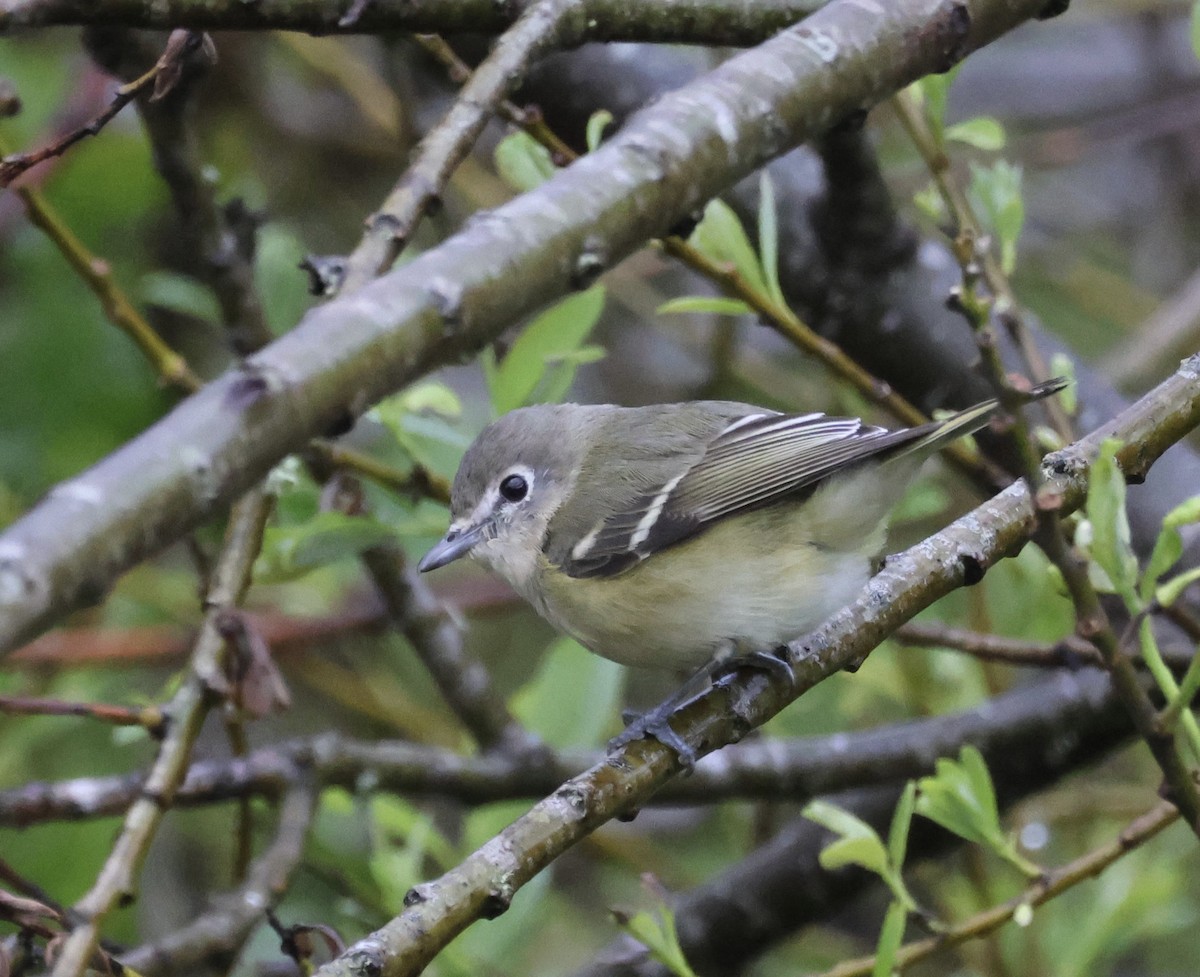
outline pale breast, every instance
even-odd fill
[[[854,552],[835,551],[812,540],[803,508],[788,506],[757,511],[719,522],[695,538],[655,554],[627,572],[613,578],[575,579],[552,571],[541,575],[545,591],[538,610],[595,652],[623,664],[684,670],[697,668],[732,641],[743,651],[771,649],[805,633],[853,599],[868,579],[872,552],[883,540],[872,524],[861,527]],[[750,559],[733,557],[737,553],[749,555]]]

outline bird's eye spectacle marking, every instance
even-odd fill
[[[499,491],[502,497],[510,502],[518,502],[525,498],[528,492],[528,484],[525,478],[518,474],[510,474],[503,479],[499,486]]]

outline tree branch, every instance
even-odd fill
[[[689,778],[672,780],[653,796],[651,803],[710,803],[731,798],[799,802],[821,794],[918,777],[931,772],[934,757],[955,754],[964,742],[975,743],[988,754],[1022,756],[1031,762],[1065,729],[1103,751],[1125,740],[1131,728],[1114,702],[1105,677],[1097,672],[1060,676],[997,697],[964,712],[851,733],[737,744],[703,759]],[[380,790],[405,795],[450,798],[470,805],[542,796],[579,772],[605,762],[597,751],[565,751],[533,761],[513,753],[492,753],[470,756],[400,741],[364,742],[327,734],[261,748],[241,758],[194,762],[174,798],[177,806],[206,805],[255,796],[275,797],[310,770],[319,786],[358,790],[365,782]],[[137,773],[123,776],[88,777],[48,784],[32,783],[0,792],[0,826],[27,827],[56,820],[82,820],[121,814],[136,798],[145,778]]]
[[[93,887],[73,908],[80,920],[65,940],[54,962],[53,977],[80,977],[88,965],[98,940],[100,923],[115,906],[135,895],[137,874],[158,826],[186,774],[192,748],[214,698],[213,691],[224,686],[229,643],[222,631],[222,618],[240,601],[249,585],[253,562],[258,553],[271,502],[270,497],[256,490],[239,502],[232,513],[224,551],[206,600],[208,608],[204,626],[196,643],[187,676],[166,709],[171,721],[165,738],[144,785],[124,818],[123,828]]]
[[[366,4],[352,0],[192,0],[163,0],[151,4],[135,0],[5,0],[0,3],[0,32],[28,27],[56,25],[102,25],[152,29],[183,27],[217,30],[292,30],[315,34],[399,32],[497,34],[509,28],[530,3],[497,3],[492,0],[372,0]],[[820,7],[820,0],[759,0],[751,6],[739,0],[661,0],[633,3],[628,0],[588,0],[591,22],[585,39],[599,41],[637,40],[741,46],[759,43]]]

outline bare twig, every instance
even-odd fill
[[[959,923],[949,925],[938,935],[906,944],[898,949],[893,960],[893,971],[900,971],[935,954],[942,949],[984,936],[1075,886],[1098,875],[1122,857],[1147,842],[1179,818],[1179,810],[1169,802],[1160,803],[1124,828],[1116,838],[1040,878],[1014,898],[983,911]],[[873,972],[875,957],[869,957],[844,962],[824,972],[820,977],[865,977]]]
[[[13,188],[24,206],[31,222],[46,234],[82,280],[96,296],[109,320],[130,337],[153,367],[162,381],[186,392],[194,392],[203,383],[182,357],[166,343],[138,311],[114,279],[108,262],[90,252],[46,200],[39,190],[26,186]],[[0,153],[6,149],[0,138]]]
[[[100,703],[72,702],[52,699],[9,696],[0,696],[0,713],[32,715],[88,717],[103,722],[120,726],[140,726],[146,728],[153,736],[161,730],[166,721],[161,708],[155,706],[137,707],[124,707]]]
[[[448,506],[450,498],[450,485],[445,479],[419,465],[414,465],[409,471],[403,471],[385,463],[374,457],[334,441],[316,439],[306,450],[313,453],[313,460],[337,470],[360,476],[403,496],[428,498]]]
[[[125,817],[123,829],[93,887],[74,907],[80,922],[66,938],[52,968],[54,977],[81,977],[95,947],[103,919],[115,906],[135,895],[139,868],[165,811],[172,805],[177,789],[186,776],[192,747],[217,692],[226,687],[225,664],[229,648],[220,622],[224,614],[239,602],[249,585],[251,572],[271,505],[270,496],[257,489],[241,499],[232,512],[225,545],[207,600],[208,610],[184,682],[166,709],[171,724],[147,779]]]
[[[36,151],[9,155],[10,150],[0,147],[0,153],[6,154],[0,161],[0,188],[9,186],[16,177],[37,164],[62,155],[72,146],[89,136],[94,136],[130,102],[152,87],[156,98],[162,96],[171,86],[183,60],[207,43],[204,36],[187,31],[174,31],[162,54],[151,68],[118,89],[109,106],[98,116],[86,125],[72,131],[50,145]]]
[[[263,346],[273,338],[254,280],[253,264],[258,217],[237,199],[221,207],[213,180],[204,174],[203,158],[193,123],[193,108],[200,82],[207,74],[216,55],[210,43],[208,49],[181,63],[172,89],[159,98],[138,100],[137,107],[153,151],[154,164],[169,192],[178,222],[180,246],[192,273],[212,290],[220,309],[222,324],[235,352],[243,355]],[[120,77],[130,78],[152,56],[148,38],[133,31],[109,28],[84,32],[89,53],[104,69]]]
[[[902,645],[946,648],[964,652],[980,659],[1018,665],[1031,665],[1039,667],[1073,667],[1081,664],[1103,668],[1103,662],[1093,645],[1081,637],[1070,635],[1055,643],[1037,642],[960,629],[938,623],[911,622],[898,629],[892,636],[892,640]]]
[[[793,739],[754,740],[734,745],[703,758],[691,776],[670,781],[648,802],[709,804],[732,798],[798,802],[829,792],[896,782],[930,774],[935,757],[955,754],[966,741],[991,754],[1032,758],[1047,748],[1062,756],[1057,732],[1065,729],[1100,752],[1126,740],[1132,729],[1111,694],[1105,675],[1090,670],[1013,690],[961,712],[861,731]],[[566,750],[542,756],[537,764],[516,753],[493,752],[472,755],[400,741],[363,741],[325,734],[255,749],[245,757],[196,761],[174,797],[176,806],[202,806],[250,797],[276,797],[309,770],[321,788],[372,789],[414,797],[446,798],[473,805],[545,795],[577,773],[605,762],[602,751]],[[0,792],[0,826],[28,828],[53,821],[94,819],[122,812],[136,797],[145,776],[138,774],[86,777],[54,783],[32,783]]]
[[[531,5],[502,37],[486,60],[476,69],[444,119],[419,144],[414,161],[374,215],[369,216],[363,239],[347,260],[342,290],[350,292],[390,268],[412,235],[421,218],[439,202],[440,195],[454,170],[466,155],[491,116],[498,101],[520,81],[529,64],[549,50],[574,42],[586,21],[585,13],[589,0],[539,0]]]

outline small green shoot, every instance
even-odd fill
[[[587,123],[585,136],[588,153],[594,152],[600,144],[605,129],[614,122],[614,118],[611,112],[602,109],[592,113]]]
[[[1014,839],[1004,833],[1001,827],[997,802],[990,775],[981,754],[974,746],[967,745],[962,748],[958,762],[943,757],[937,761],[934,775],[919,780],[916,812],[969,841],[986,846],[1030,878],[1038,878],[1042,873],[1041,868],[1019,854]]]
[[[1022,230],[1025,216],[1022,192],[1022,168],[1003,160],[995,160],[989,168],[971,162],[971,179],[968,191],[977,211],[999,242],[1001,267],[1006,275],[1011,275],[1015,268],[1018,241]]]
[[[612,913],[617,923],[631,936],[647,948],[651,957],[667,968],[676,977],[697,977],[687,961],[679,944],[673,910],[667,905],[665,892],[653,877],[643,875],[643,884],[656,899],[656,905],[652,912],[644,910],[631,913],[613,909]]]
[[[494,151],[494,160],[497,171],[506,182],[516,189],[523,192],[534,189],[553,176],[556,170],[550,152],[531,136],[522,131],[517,131],[503,138]]]

